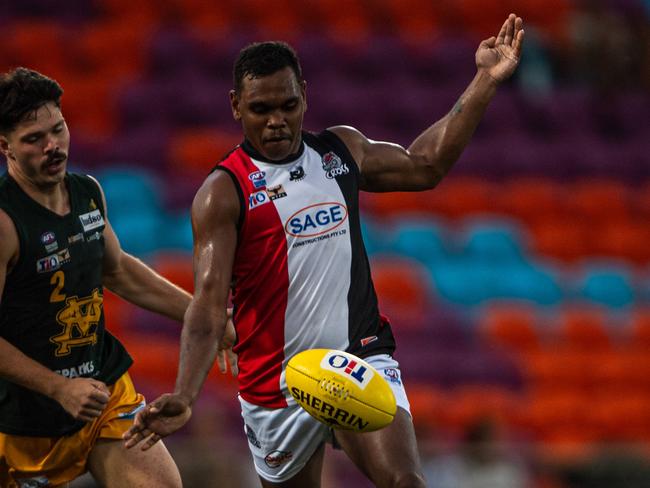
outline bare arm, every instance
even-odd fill
[[[68,379],[56,373],[29,357],[5,339],[0,336],[0,376],[13,383],[47,396],[60,403],[75,419],[89,421],[96,417],[100,414],[108,400],[109,394],[108,390],[102,382],[96,380],[85,378]],[[0,298],[3,292],[7,274],[16,261],[19,253],[19,240],[13,223],[7,214],[0,209]]]
[[[239,200],[233,183],[229,176],[221,171],[217,171],[206,180],[196,195],[192,208],[192,221],[194,240],[195,295],[188,309],[182,333],[179,367],[175,393],[192,405],[214,361],[218,344],[222,340],[227,322],[227,308],[237,237],[237,222],[240,210]]]
[[[342,139],[359,165],[361,173],[361,189],[374,192],[395,191],[413,191],[433,188],[447,173],[459,157],[471,138],[499,84],[510,76],[517,67],[521,53],[524,33],[522,19],[511,14],[502,27],[498,36],[482,41],[476,53],[477,74],[449,113],[435,123],[418,136],[408,149],[392,143],[372,141],[353,128],[340,126],[329,129]]]
[[[196,195],[192,209],[194,240],[195,293],[186,315],[182,332],[178,375],[174,394],[165,394],[137,414],[134,424],[124,436],[128,449],[142,442],[142,450],[148,449],[160,439],[174,432],[183,426],[191,416],[191,408],[212,366],[226,330],[227,319],[226,308],[228,299],[237,238],[237,222],[240,210],[239,200],[233,183],[228,175],[217,170],[206,181]]]
[[[137,258],[123,251],[106,215],[105,216],[106,226],[104,230],[105,250],[103,269],[103,284],[110,290],[126,300],[145,309],[161,314],[181,322],[192,296],[186,291],[167,280]],[[105,210],[106,206],[105,198],[102,192]]]

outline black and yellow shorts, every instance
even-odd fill
[[[75,479],[86,471],[87,458],[98,439],[121,439],[124,432],[131,426],[135,413],[145,405],[144,397],[136,392],[128,373],[124,373],[115,384],[109,387],[111,394],[108,404],[100,416],[77,432],[69,436],[49,438],[7,435],[0,432],[0,488],[13,488],[51,486],[61,485]]]

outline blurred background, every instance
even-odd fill
[[[96,175],[106,191],[110,219],[124,247],[188,290],[192,290],[190,207],[195,191],[216,161],[242,139],[232,118],[227,95],[231,85],[231,66],[239,50],[250,41],[272,39],[288,40],[300,54],[309,95],[305,129],[317,131],[334,124],[354,125],[370,137],[408,145],[419,133],[451,108],[475,73],[474,54],[480,40],[496,34],[509,11],[524,17],[526,36],[523,59],[515,77],[501,87],[471,143],[449,176],[434,191],[409,194],[363,194],[364,233],[382,310],[391,318],[430,488],[497,488],[650,487],[650,2],[646,0],[274,0],[4,0],[0,12],[0,68],[28,66],[58,80],[64,88],[63,110],[72,133],[71,168]],[[166,441],[181,469],[186,487],[257,487],[240,418],[234,379],[212,372],[188,428]],[[174,387],[180,326],[137,309],[107,293],[105,304],[108,328],[125,342],[136,361],[131,374],[149,400]],[[324,487],[371,487],[340,453],[327,450]],[[86,478],[73,486],[94,486]]]

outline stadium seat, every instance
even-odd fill
[[[524,355],[540,350],[542,342],[542,333],[538,330],[536,322],[536,311],[534,307],[518,303],[506,302],[490,304],[486,307],[481,316],[480,333],[485,343],[508,350],[519,355]]]
[[[570,197],[565,202],[578,219],[584,219],[596,224],[607,222],[630,220],[631,216],[631,200],[629,192],[625,184],[619,181],[614,181],[609,180],[586,180],[570,185]]]
[[[550,216],[535,222],[531,222],[532,247],[536,254],[571,262],[589,255],[594,255],[593,230],[586,222],[569,218],[555,218]]]
[[[500,207],[508,214],[519,218],[525,224],[545,219],[549,220],[565,213],[564,198],[565,200],[564,186],[545,177],[532,177],[518,178],[504,181],[496,197],[500,200]]]
[[[576,294],[577,298],[612,308],[624,308],[633,304],[635,300],[634,281],[633,270],[629,267],[613,261],[584,262],[578,272],[579,277],[576,284]]]
[[[175,131],[169,144],[170,161],[173,168],[182,167],[184,171],[200,175],[203,179],[207,176],[212,168],[241,142],[241,135],[233,133],[227,133],[216,128],[205,127],[198,129],[191,129]]]
[[[608,317],[606,312],[600,308],[592,306],[566,306],[558,314],[555,326],[549,329],[553,332],[554,346],[578,353],[583,352],[611,351],[613,347],[613,341],[607,326]]]
[[[390,226],[390,242],[388,246],[392,252],[410,257],[428,265],[434,265],[447,256],[450,237],[446,228],[442,223],[424,215],[418,216],[405,214],[394,221],[394,225]]]
[[[194,281],[192,255],[191,252],[180,252],[160,252],[156,254],[152,261],[152,267],[163,276],[190,293],[194,292]]]
[[[503,218],[499,219],[477,218],[467,218],[461,223],[460,238],[460,250],[467,259],[486,262],[503,264],[520,263],[524,261],[525,246],[523,232],[517,222]]]
[[[432,304],[434,295],[431,291],[429,278],[425,268],[418,262],[408,258],[386,255],[374,257],[371,264],[373,282],[378,296],[380,310],[396,323],[412,324],[416,325],[421,324]]]
[[[120,166],[116,165],[101,171],[96,176],[103,188],[107,203],[109,219],[114,220],[124,216],[146,214],[158,214],[162,208],[162,198],[163,188],[161,182],[152,174],[144,170],[124,165]]]

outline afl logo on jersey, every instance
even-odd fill
[[[312,205],[304,208],[298,211],[288,218],[285,224],[285,229],[286,233],[293,236],[302,238],[319,236],[329,232],[335,229],[344,223],[348,216],[348,212],[345,205],[335,202],[328,202]]]
[[[264,171],[255,171],[257,172],[250,173],[248,177],[250,181],[251,181],[254,187],[254,188],[258,189],[262,188],[266,186],[266,182],[265,177],[266,175]]]
[[[41,235],[40,240],[44,245],[47,252],[55,252],[58,248],[58,243],[55,235],[53,231],[47,231]]]

